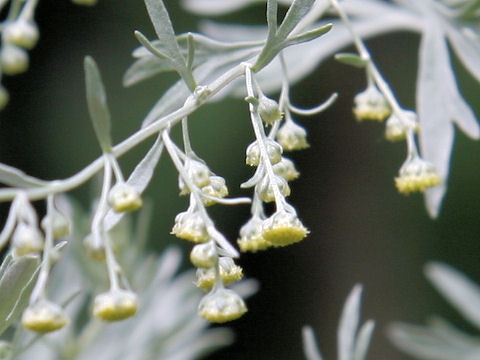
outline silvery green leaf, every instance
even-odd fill
[[[314,71],[323,60],[333,55],[351,43],[351,34],[340,21],[333,21],[333,26],[326,36],[312,41],[307,44],[301,44],[291,48],[287,48],[283,50],[288,69],[289,81],[295,83]],[[357,33],[364,39],[383,33],[401,30],[419,31],[422,29],[419,15],[396,6],[388,6],[388,11],[384,10],[385,5],[379,4],[380,10],[378,16],[372,16],[367,19],[363,18],[353,19],[352,23]],[[236,25],[233,26],[210,22],[203,22],[200,27],[203,32],[226,41],[235,40],[257,40],[265,38],[267,31],[265,27],[252,27]],[[282,84],[282,78],[277,75],[282,71],[280,62],[275,59],[266,67],[255,76],[266,93],[280,91]],[[235,96],[244,97],[243,84],[237,83],[236,87],[231,87],[229,91],[234,91]],[[343,1],[342,4],[361,9],[362,1]],[[370,1],[364,0],[368,3],[379,3]],[[314,26],[320,26],[325,24],[319,23]]]
[[[0,282],[0,334],[4,332],[11,323],[16,320],[19,315],[27,305],[29,296],[33,288],[34,283],[39,265],[39,256],[24,256],[13,260],[2,271],[3,273]]]
[[[278,28],[278,30],[276,34],[277,40],[284,40],[293,30],[300,21],[308,12],[314,4],[315,0],[294,0],[288,10],[281,24]]]
[[[314,4],[315,0],[294,0],[287,12],[283,20],[278,29],[272,25],[274,18],[272,13],[275,9],[276,3],[274,1],[268,3],[267,15],[269,24],[267,41],[252,69],[258,71],[264,67],[286,46],[285,42],[288,36],[300,21],[308,12]]]
[[[145,2],[149,16],[151,20],[158,38],[163,45],[166,55],[176,62],[185,64],[185,60],[181,54],[175,37],[175,33],[168,13],[162,0],[145,0]]]
[[[365,360],[375,325],[374,320],[369,320],[363,324],[358,333],[355,344],[353,360]]]
[[[165,72],[175,71],[175,70],[170,63],[150,54],[149,55],[142,57],[134,62],[127,70],[124,75],[123,80],[123,85],[127,87],[152,77],[160,73]]]
[[[356,334],[358,328],[360,313],[360,307],[362,287],[357,284],[350,293],[344,305],[339,324],[337,336],[338,348],[338,360],[353,360]]]
[[[339,61],[339,62],[359,68],[364,68],[367,64],[367,62],[361,57],[357,54],[351,53],[339,53],[335,55],[335,60]]]
[[[432,262],[425,267],[425,272],[427,277],[441,294],[457,309],[464,318],[480,329],[480,288],[463,274],[457,270],[445,264]]]
[[[88,56],[84,60],[85,77],[88,108],[97,138],[103,151],[106,152],[111,152],[111,139],[110,130],[111,126],[110,117],[110,113],[107,104],[106,94],[99,70],[93,58]]]
[[[232,52],[239,50],[260,47],[264,43],[260,41],[238,42],[226,42],[218,41],[200,34],[193,34],[189,33],[177,36],[177,41],[179,45],[181,53],[187,56],[189,51],[188,44],[188,38],[191,38],[195,47],[195,54],[192,68],[195,68],[211,59],[217,55]],[[157,56],[151,55],[153,54],[143,46],[136,48],[133,52],[133,56],[139,59],[134,62],[127,71],[124,76],[124,85],[129,86],[165,71],[170,71],[175,70],[170,61],[166,59],[162,59]],[[164,52],[162,44],[157,40],[149,43],[160,52]]]
[[[278,12],[278,2],[275,0],[267,0],[266,18],[268,31],[267,42],[271,40],[276,36],[278,25],[278,20],[277,16]]]
[[[254,4],[265,3],[265,0],[230,0],[226,1],[210,0],[183,0],[182,3],[183,7],[191,12],[201,15],[221,15],[233,12]],[[278,0],[278,3],[281,4],[288,5],[292,0]]]
[[[479,34],[474,33],[470,33],[470,37],[467,28],[460,28],[446,23],[445,26],[446,32],[452,47],[458,57],[467,70],[480,82],[480,41]]]
[[[304,326],[302,330],[303,348],[305,356],[307,360],[322,360],[322,357],[317,345],[314,334],[313,329],[309,326]]]
[[[443,338],[439,338],[431,329],[425,327],[400,323],[393,323],[388,332],[389,337],[395,346],[412,356],[427,360],[473,360],[472,354],[479,353],[475,349],[469,348],[455,347],[448,343]]]
[[[137,165],[130,175],[126,182],[126,183],[134,188],[138,193],[142,194],[150,182],[159,159],[163,150],[163,143],[160,136],[159,136],[151,148],[142,160]],[[114,227],[123,217],[125,213],[117,213],[110,209],[104,219],[104,227],[107,232]]]
[[[22,171],[18,169],[8,165],[0,163],[0,183],[11,186],[20,187],[44,186],[49,183],[26,174]]]
[[[145,0],[146,7],[158,38],[163,45],[164,53],[171,62],[172,64],[191,90],[195,89],[195,82],[186,64],[185,59],[181,53],[176,39],[174,30],[168,13],[162,0]]]
[[[480,131],[474,115],[459,92],[452,69],[445,37],[437,21],[430,19],[423,34],[420,47],[419,72],[417,80],[417,108],[421,126],[420,143],[423,157],[434,164],[443,181],[441,185],[427,190],[425,194],[425,202],[430,215],[434,218],[438,215],[443,197],[446,191],[446,182],[448,177],[451,152],[453,145],[454,130],[453,121],[468,135],[474,138],[478,138]],[[443,86],[438,86],[439,82]]]
[[[437,317],[433,317],[428,320],[428,325],[431,330],[440,338],[449,343],[451,347],[464,348],[469,348],[476,349],[480,350],[480,343],[478,337],[472,336],[465,333],[455,327],[447,321],[441,318]]]

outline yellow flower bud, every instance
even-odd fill
[[[71,225],[69,220],[63,214],[56,210],[54,210],[52,214],[46,216],[42,219],[41,224],[42,229],[46,232],[46,230],[49,224],[50,218],[54,219],[53,220],[52,228],[53,232],[53,238],[58,239],[65,237],[69,235],[71,231]]]
[[[272,140],[267,138],[265,140],[265,144],[268,156],[271,163],[275,164],[281,161],[282,155],[283,150],[280,144]],[[258,141],[254,141],[247,147],[246,154],[246,164],[250,166],[258,166],[261,161],[261,154],[260,147]]]
[[[239,281],[243,278],[243,269],[239,266],[234,263],[233,259],[226,257],[220,257],[218,261],[219,270],[220,276],[224,285],[227,285]],[[211,289],[216,280],[214,268],[205,269],[197,269],[196,276],[197,279],[195,285],[207,291]]]
[[[285,122],[280,128],[276,136],[277,140],[286,151],[290,151],[306,149],[310,146],[306,139],[307,133],[305,129],[291,120]]]
[[[273,166],[274,172],[278,175],[284,178],[285,180],[290,181],[297,179],[300,175],[295,166],[292,160],[288,159],[289,158],[282,157],[282,160],[278,163]]]
[[[190,259],[193,265],[200,268],[210,268],[216,265],[217,259],[218,258],[216,245],[212,240],[210,242],[202,244],[195,245],[192,250],[190,254]]]
[[[41,232],[34,226],[21,222],[17,226],[12,236],[12,246],[14,255],[19,256],[29,255],[28,254],[41,252],[43,250],[44,242],[43,236]]]
[[[109,193],[109,202],[115,212],[128,212],[137,210],[141,207],[143,203],[140,195],[138,191],[132,186],[123,182],[115,184],[110,190]]]
[[[201,188],[202,192],[206,195],[219,198],[223,198],[227,196],[229,192],[225,182],[225,178],[218,176],[210,176],[210,184]],[[216,202],[203,196],[202,200],[205,205],[208,206],[214,205]]]
[[[23,326],[28,329],[36,332],[43,333],[51,332],[63,328],[69,322],[68,317],[60,306],[47,300],[43,300],[28,307],[23,313],[21,321]]]
[[[222,323],[237,319],[247,312],[247,308],[242,298],[238,294],[231,290],[222,288],[214,291],[206,295],[201,301],[198,308],[199,315],[210,322],[218,323]]]
[[[259,250],[263,250],[268,248],[272,246],[271,243],[266,241],[263,237],[263,220],[257,216],[253,216],[247,223],[242,226],[239,232],[240,237],[237,242],[241,250],[245,252],[248,251],[255,252]]]
[[[399,192],[407,195],[413,192],[423,192],[428,188],[440,184],[441,180],[433,164],[422,159],[417,156],[408,159],[402,166],[399,171],[399,176],[395,178],[395,184]]]
[[[9,75],[14,75],[19,74],[25,72],[28,68],[29,62],[29,58],[27,52],[23,49],[17,46],[9,44],[5,44],[0,52],[0,64],[1,70],[4,74]]]
[[[296,215],[286,211],[286,210],[277,211],[277,212],[263,222],[263,236],[265,240],[269,242],[274,246],[286,246],[303,240],[309,232],[303,225]]]
[[[138,308],[138,299],[135,293],[125,290],[110,290],[112,291],[96,295],[94,301],[93,314],[98,318],[105,321],[117,321],[125,319],[134,315]]]
[[[358,121],[369,120],[373,120],[381,122],[391,114],[391,109],[389,104],[387,100],[383,94],[378,90],[376,86],[370,85],[362,92],[356,95],[354,99],[354,105],[353,112],[355,116]]]
[[[37,44],[39,37],[39,33],[38,28],[34,22],[23,19],[19,19],[17,20],[6,24],[3,33],[3,38],[7,43],[21,47],[27,49],[31,49]]]
[[[179,238],[198,243],[209,241],[210,237],[207,231],[204,220],[198,211],[187,211],[181,213],[176,216],[174,225],[171,233]]]
[[[257,112],[265,123],[265,124],[269,125],[273,124],[276,120],[281,120],[283,116],[282,112],[280,111],[278,103],[274,100],[263,95],[261,95],[258,100]]]

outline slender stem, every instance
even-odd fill
[[[55,210],[54,203],[54,195],[49,195],[47,198],[47,217],[45,233],[45,241],[41,266],[39,275],[31,296],[30,301],[32,304],[41,299],[45,298],[46,294],[46,286],[51,265],[51,253],[54,245],[53,230],[53,218]]]
[[[249,106],[252,125],[257,141],[259,145],[262,162],[265,166],[265,167],[269,181],[269,185],[272,186],[277,210],[283,210],[284,198],[280,191],[277,183],[275,179],[275,174],[270,160],[265,142],[266,137],[263,126],[262,121],[257,113],[256,113],[254,105],[250,103]],[[245,70],[247,94],[250,97],[254,97],[255,94],[253,89],[252,72],[251,67],[246,67]]]
[[[123,174],[117,160],[112,154],[108,153],[105,154],[105,155],[108,159],[109,162],[112,167],[114,175],[115,175],[116,181],[121,183],[125,182],[123,175]]]
[[[162,139],[174,165],[185,183],[190,190],[191,194],[194,199],[195,204],[205,224],[206,229],[208,233],[219,245],[222,248],[233,257],[238,257],[239,255],[238,251],[231,245],[215,227],[206,210],[200,195],[200,190],[193,182],[186,172],[182,163],[176,152],[174,144],[170,138],[167,130],[162,131]]]
[[[113,148],[111,153],[118,158],[151,136],[156,134],[167,127],[172,126],[193,113],[222,89],[236,79],[244,75],[246,63],[242,63],[227,72],[208,85],[209,93],[204,97],[200,99],[194,99],[190,96],[181,108],[165,116],[158,119],[148,126],[139,130]],[[104,164],[103,155],[76,174],[63,180],[55,180],[42,187],[22,188],[6,188],[0,189],[0,201],[10,201],[20,192],[25,192],[27,196],[30,200],[35,200],[42,199],[53,193],[60,193],[67,192],[79,186],[87,181],[103,168]]]
[[[387,100],[391,107],[393,112],[403,123],[408,125],[410,122],[406,119],[401,107],[399,104],[390,87],[383,77],[373,61],[369,52],[363,41],[357,34],[344,10],[339,4],[337,0],[330,0],[333,7],[337,10],[338,14],[351,34],[353,42],[360,55],[367,63],[367,78],[370,74],[377,86]]]
[[[184,118],[183,118],[181,122],[182,124],[182,132],[184,148],[185,153],[188,157],[192,157],[192,155],[194,155],[191,144],[189,135],[188,124],[188,118],[186,117]]]

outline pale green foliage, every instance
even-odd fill
[[[420,145],[423,157],[433,163],[444,180],[440,186],[427,190],[425,197],[427,209],[433,218],[439,214],[442,199],[445,195],[453,143],[455,124],[472,139],[479,139],[480,131],[475,116],[459,91],[447,46],[447,40],[465,68],[480,82],[480,29],[478,25],[478,12],[471,11],[464,14],[442,6],[434,0],[415,1],[345,0],[340,4],[350,16],[354,30],[361,38],[368,38],[394,31],[413,31],[421,34],[422,39],[419,50],[419,67],[416,87],[417,109],[420,119]],[[327,36],[299,46],[294,49],[283,51],[289,72],[289,79],[293,82],[300,80],[309,74],[325,59],[352,43],[352,38],[342,21],[333,21],[334,26]],[[263,30],[243,25],[229,25],[210,22],[205,22],[201,28],[205,33],[224,41],[240,40],[253,41],[263,38],[267,32],[267,27]],[[282,87],[281,78],[275,75],[282,71],[280,61],[274,62],[258,75],[265,91],[277,91]],[[189,9],[206,14],[210,8],[212,16],[237,10],[242,5],[250,5],[252,1],[232,2],[231,6],[217,7],[207,7],[208,0],[204,1],[183,1]],[[341,60],[352,63],[353,57],[340,56]],[[314,6],[321,10],[325,3],[320,1]],[[312,27],[322,26],[323,22],[313,22]],[[465,1],[465,7],[469,4],[476,4],[476,1]],[[317,12],[315,20],[320,20],[321,11]],[[356,58],[355,65],[362,63]]]
[[[308,116],[323,111],[338,98],[335,93],[324,103],[311,109],[301,109],[291,104],[290,91],[292,84],[306,77],[325,59],[331,57],[366,72],[367,85],[375,89],[404,131],[407,145],[407,161],[428,165],[429,173],[437,181],[408,188],[407,192],[422,190],[443,180],[442,184],[426,191],[427,212],[433,217],[438,215],[448,179],[455,124],[472,139],[480,138],[480,130],[474,114],[459,91],[448,45],[474,78],[480,82],[479,0],[401,0],[393,1],[371,0],[266,0],[183,0],[185,8],[202,15],[223,15],[260,2],[266,5],[266,22],[260,26],[224,24],[204,20],[199,26],[203,33],[176,34],[165,4],[160,0],[144,0],[157,38],[149,41],[139,30],[134,33],[141,45],[133,50],[134,63],[124,73],[123,84],[130,86],[166,72],[175,72],[180,77],[154,104],[138,130],[119,144],[113,145],[110,133],[114,123],[107,105],[107,92],[96,62],[88,55],[84,62],[87,104],[102,155],[75,175],[65,179],[47,181],[35,178],[11,166],[0,164],[0,182],[8,187],[0,189],[0,201],[13,201],[6,224],[0,236],[0,249],[7,244],[15,230],[26,222],[32,228],[38,228],[38,219],[31,202],[47,199],[47,218],[55,211],[54,197],[78,188],[103,170],[103,183],[92,214],[66,210],[77,228],[64,255],[60,251],[66,242],[54,243],[52,222],[46,222],[44,249],[35,248],[32,255],[21,256],[10,249],[0,269],[0,334],[12,326],[5,338],[9,343],[6,359],[56,358],[91,359],[101,353],[103,359],[193,359],[232,341],[231,333],[224,328],[207,329],[207,323],[195,314],[220,323],[241,316],[248,310],[242,298],[256,291],[255,281],[245,281],[226,289],[226,285],[241,278],[224,279],[219,258],[225,260],[242,275],[242,269],[232,260],[240,254],[217,228],[206,207],[213,204],[230,205],[251,203],[251,216],[257,223],[254,246],[244,246],[256,250],[293,244],[304,239],[309,232],[287,200],[290,190],[288,182],[298,175],[292,163],[294,177],[286,178],[276,172],[274,164],[284,162],[283,151],[307,148],[306,130],[293,123],[292,113]],[[137,236],[145,233],[145,223],[133,232],[123,213],[109,202],[109,195],[116,184],[135,194],[135,209],[143,203],[140,196],[150,183],[164,148],[178,171],[180,194],[189,196],[186,224],[181,232],[182,216],[177,216],[173,233],[181,238],[204,243],[212,251],[207,262],[195,260],[194,264],[211,274],[211,291],[203,297],[193,286],[193,270],[175,277],[179,264],[179,250],[168,250],[158,259],[147,256]],[[246,162],[256,168],[254,175],[240,187],[254,189],[250,198],[227,199],[227,185],[191,147],[187,118],[204,105],[228,95],[245,98],[245,113],[249,113],[254,135],[254,160]],[[416,93],[416,115],[401,106],[362,40],[392,31],[413,31],[421,35]],[[393,326],[392,339],[407,352],[427,359],[446,360],[474,360],[480,356],[480,343],[436,319],[428,329],[401,324]],[[28,37],[18,38],[25,48],[32,48],[38,37],[33,17],[38,0],[0,0],[0,11],[9,3],[8,14],[1,24],[0,74],[19,72],[28,66],[28,53],[14,44],[15,34],[4,30],[17,21],[28,25]],[[359,327],[361,287],[356,285],[346,300],[338,329],[338,360],[365,360],[374,325],[370,320]],[[475,326],[480,327],[480,291],[460,274],[444,265],[432,264],[427,267],[427,275],[444,296]],[[50,336],[47,346],[14,323],[24,308],[48,299],[65,307],[74,324]],[[124,322],[108,326],[90,317],[84,319],[93,295],[126,292],[140,301],[139,313]],[[128,177],[124,177],[117,159],[154,135],[158,139]],[[309,327],[304,329],[305,354],[309,360],[322,360]],[[295,127],[296,144],[290,145],[281,138],[285,123]],[[183,149],[170,136],[170,129],[181,122]],[[103,263],[96,263],[88,259],[81,245],[84,238],[87,250]],[[352,43],[358,53],[336,53]],[[16,51],[22,59],[13,65],[7,62]],[[288,7],[282,19],[278,15],[280,5]],[[265,202],[274,202],[275,208],[268,213]],[[220,178],[221,192],[212,190]],[[4,105],[9,94],[1,87]],[[414,167],[411,177],[422,176]],[[50,276],[50,270],[59,257],[59,262]],[[280,91],[278,102],[270,97]],[[73,1],[92,5],[96,1]],[[417,127],[421,152],[417,150]],[[202,237],[191,236],[200,229]]]
[[[480,342],[478,335],[472,336],[457,328],[444,319],[435,316],[429,319],[427,326],[414,325],[403,323],[394,323],[389,330],[389,336],[392,342],[401,350],[419,359],[428,360],[474,360],[480,358]],[[480,287],[457,270],[447,265],[440,263],[429,263],[425,268],[425,274],[434,286],[459,313],[476,328],[480,330]]]
[[[374,328],[374,322],[371,320],[366,321],[359,329],[360,314],[361,296],[362,289],[360,285],[356,285],[352,290],[347,299],[344,305],[337,333],[337,338],[338,360],[365,360]],[[312,328],[306,325],[303,329],[303,338],[304,352],[307,360],[321,360],[323,359],[316,344]]]

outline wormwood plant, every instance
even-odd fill
[[[217,227],[209,212],[209,206],[249,204],[252,215],[239,230],[237,245],[243,253],[296,244],[310,233],[289,201],[290,183],[300,175],[292,160],[283,153],[308,148],[307,132],[293,117],[320,114],[338,98],[336,93],[314,108],[304,109],[291,103],[291,85],[311,73],[321,61],[330,56],[365,73],[365,89],[353,98],[353,116],[359,121],[384,122],[386,140],[406,142],[406,158],[393,182],[399,193],[425,192],[425,203],[430,216],[437,217],[446,191],[455,124],[471,138],[478,139],[480,132],[475,116],[458,89],[448,45],[475,79],[480,81],[479,0],[408,1],[352,0],[266,0],[266,25],[262,27],[205,22],[201,33],[176,34],[164,3],[160,0],[144,0],[157,37],[149,40],[140,30],[134,33],[141,46],[133,50],[134,63],[125,71],[124,86],[130,86],[165,72],[175,72],[179,79],[157,100],[137,131],[115,146],[110,137],[112,122],[99,66],[92,57],[85,57],[84,64],[87,105],[101,156],[69,178],[49,181],[33,177],[11,166],[0,164],[0,200],[12,203],[0,239],[0,247],[6,249],[0,272],[0,331],[5,338],[0,351],[1,358],[29,358],[41,352],[43,358],[84,359],[100,351],[105,359],[182,359],[199,357],[207,351],[230,342],[230,331],[223,329],[207,329],[205,321],[221,324],[241,317],[247,312],[246,297],[257,289],[254,281],[242,281],[244,271],[235,261],[241,254]],[[250,197],[230,198],[225,179],[215,173],[192,148],[187,119],[199,109],[228,95],[245,99],[245,114],[249,116],[255,138],[246,149],[246,164],[254,169],[253,176],[240,186],[252,190]],[[200,299],[192,284],[190,271],[174,278],[179,263],[176,250],[166,251],[160,259],[149,260],[145,250],[125,238],[144,239],[149,215],[140,215],[134,227],[125,214],[145,208],[143,196],[162,154],[166,151],[179,175],[178,184],[180,195],[188,197],[189,207],[176,216],[171,234],[194,243],[189,258],[195,269],[195,285],[206,292]],[[399,102],[362,39],[392,31],[414,31],[421,35],[415,109],[407,109]],[[0,8],[6,16],[1,24],[2,42],[0,57],[1,74],[11,76],[28,69],[28,51],[39,40],[34,15],[38,0],[0,0]],[[339,325],[339,360],[364,360],[374,325],[370,320],[358,330],[360,287],[355,287],[348,299]],[[259,0],[186,0],[181,3],[191,12],[203,15],[217,15],[236,11]],[[89,215],[64,195],[89,181],[95,174],[101,174],[102,186]],[[127,177],[117,159],[153,136],[157,141]],[[306,358],[322,359],[308,327],[304,332]],[[407,350],[416,345],[400,339],[416,331],[398,326],[392,331],[394,340]],[[451,276],[442,289],[452,295],[461,280]],[[170,135],[172,128],[178,125],[183,133],[181,146]],[[8,91],[0,87],[0,109],[8,105]],[[133,318],[135,322],[114,324],[114,331],[105,331],[105,324]],[[41,334],[50,333],[49,347],[40,347]],[[45,201],[46,212],[39,214],[33,203]],[[356,53],[338,53],[342,48],[353,43]],[[88,311],[103,322],[84,320]],[[279,4],[287,7],[282,19],[278,14]],[[94,5],[95,1],[75,0],[79,4]],[[118,347],[118,337],[129,339]],[[192,302],[199,316],[192,315]],[[473,311],[463,311],[469,316],[477,316]]]

